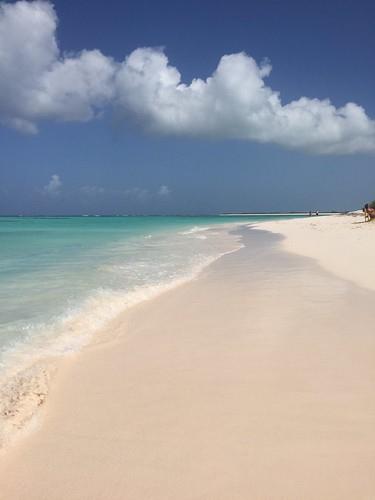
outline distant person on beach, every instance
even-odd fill
[[[317,210],[315,214],[317,217],[319,214],[319,212]]]
[[[310,218],[312,215],[312,211],[310,209],[309,214]]]
[[[369,204],[367,203],[366,203],[363,208],[363,210],[365,217],[365,222],[370,220],[369,208]]]

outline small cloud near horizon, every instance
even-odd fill
[[[126,189],[124,192],[125,196],[131,198],[138,200],[142,202],[146,201],[149,197],[150,195],[149,190],[142,188],[137,187],[133,187],[133,188]]]
[[[58,174],[53,174],[51,177],[50,181],[43,187],[43,192],[47,195],[51,196],[55,196],[59,195],[61,191],[62,185],[63,184]]]
[[[103,187],[94,185],[83,185],[85,186],[81,186],[80,190],[82,194],[89,196],[97,196],[103,194],[104,194],[105,190]]]
[[[166,185],[161,185],[159,189],[158,190],[157,194],[162,197],[166,197],[170,195],[171,191],[169,187]]]

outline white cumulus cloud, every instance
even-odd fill
[[[112,81],[115,70],[114,62],[97,50],[89,51],[84,50],[76,55],[61,56],[56,40],[57,17],[53,7],[49,2],[38,0],[31,2],[22,0],[15,3],[0,3],[0,120],[3,124],[12,126],[22,131],[33,133],[37,131],[37,122],[42,119],[55,119],[65,121],[86,121],[94,117],[97,111],[112,98],[114,89]]]
[[[62,187],[62,182],[59,176],[60,175],[55,174],[53,176],[52,174],[50,181],[44,186],[43,191],[46,195],[54,196],[59,195]]]
[[[288,103],[283,102],[279,92],[266,85],[266,80],[272,69],[270,63],[259,64],[246,53],[224,55],[213,74],[205,80],[197,78],[188,84],[183,82],[178,69],[171,65],[163,51],[151,48],[137,48],[123,61],[118,62],[96,50],[83,50],[74,54],[61,54],[56,39],[57,15],[51,3],[41,0],[27,1],[22,0],[12,3],[0,3],[0,123],[31,133],[37,132],[37,125],[41,120],[89,121],[105,110],[113,107],[128,120],[138,122],[146,129],[154,133],[240,139],[265,143],[274,143],[284,147],[324,154],[345,154],[375,151],[375,123],[360,105],[350,102],[338,108],[329,100],[303,97]]]
[[[271,65],[258,65],[254,59],[244,53],[223,56],[214,74],[206,80],[194,79],[189,86],[181,82],[181,76],[177,69],[170,65],[164,52],[153,49],[136,49],[126,60],[119,70],[116,79],[118,100],[127,113],[133,113],[152,131],[169,134],[206,135],[215,137],[245,139],[265,143],[275,143],[290,148],[299,148],[318,153],[349,153],[375,151],[375,122],[368,118],[363,108],[352,102],[338,109],[328,100],[311,99],[304,97],[283,105],[279,93],[266,86],[265,79],[271,72]]]

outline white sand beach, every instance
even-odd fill
[[[34,428],[0,455],[0,498],[4,500],[121,500],[287,500],[361,500],[375,498],[375,337],[373,330],[375,295],[375,265],[372,253],[375,240],[375,223],[361,224],[361,217],[331,216],[257,224],[257,228],[242,230],[244,247],[215,261],[195,279],[133,308],[118,318],[86,349],[60,363],[48,397],[37,416]]]
[[[314,216],[297,220],[271,221],[263,223],[258,227],[284,235],[282,246],[286,251],[310,257],[317,261],[325,269],[336,274],[344,279],[350,280],[361,286],[375,290],[375,263],[373,251],[375,240],[375,223],[365,223],[362,210],[348,215],[332,215],[318,218]]]

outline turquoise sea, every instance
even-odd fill
[[[94,333],[130,305],[154,296],[167,288],[190,278],[224,252],[223,237],[225,224],[247,223],[261,221],[265,216],[159,217],[0,217],[0,383],[11,387],[9,380],[42,358],[59,355],[75,351],[88,342]]]

